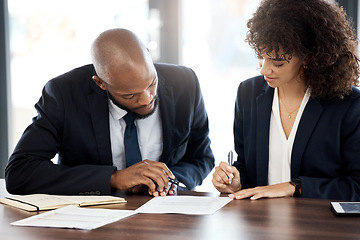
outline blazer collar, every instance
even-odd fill
[[[269,146],[269,139],[270,121],[273,98],[274,90],[265,83],[263,87],[263,92],[256,97],[257,111],[257,121],[256,144],[256,164],[257,184],[258,186],[267,185],[268,181]],[[307,144],[323,110],[322,105],[314,98],[310,97],[310,98],[303,112],[297,131],[293,145],[291,161],[291,178],[298,177],[300,173],[301,160]]]
[[[105,165],[112,165],[112,158],[110,137],[109,122],[109,114],[108,99],[105,92],[101,89],[91,80],[91,87],[94,91],[87,96],[87,100],[89,105],[90,113],[93,126],[93,131],[94,131],[97,144],[97,151],[98,151],[101,163]]]
[[[158,85],[159,97],[159,107],[162,125],[163,137],[163,151],[160,160],[166,163],[169,158],[168,156],[170,155],[173,143],[173,131],[170,130],[174,127],[175,117],[175,110],[173,106],[174,104],[174,94],[172,86],[165,85],[165,79],[158,72],[159,87]]]
[[[267,185],[268,181],[268,174],[269,152],[269,134],[270,120],[274,90],[274,89],[268,86],[268,84],[264,81],[263,92],[256,97],[257,115],[256,119],[257,123],[256,140],[256,172],[257,176],[256,177],[257,181],[256,185],[259,186]]]
[[[291,162],[291,178],[299,177],[300,171],[301,161],[304,151],[309,140],[323,111],[323,106],[315,99],[311,97],[310,98],[303,112],[297,131],[293,145],[292,155]]]
[[[91,87],[93,91],[87,98],[89,104],[90,112],[94,130],[101,162],[104,164],[108,164],[112,165],[112,159],[109,126],[109,114],[108,99],[105,92],[98,87],[93,81]],[[172,146],[173,133],[170,129],[174,126],[175,119],[175,112],[174,108],[168,106],[173,106],[173,88],[169,86],[165,85],[165,80],[158,72],[158,77],[159,83],[158,87],[159,95],[159,107],[162,124],[163,136],[163,150],[160,160],[166,162],[171,152]]]

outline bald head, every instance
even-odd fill
[[[148,67],[152,67],[153,64],[149,53],[144,45],[136,35],[130,31],[125,29],[111,29],[100,34],[93,43],[91,49],[91,56],[96,71],[99,77],[105,81],[108,81],[114,75],[131,71],[135,68],[139,69]]]

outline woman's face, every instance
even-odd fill
[[[282,57],[277,57],[274,50],[271,54],[264,53],[258,57],[260,69],[260,73],[263,75],[269,86],[274,88],[294,84],[298,84],[301,80],[300,76],[302,69],[302,61],[298,58],[294,56],[286,60]],[[278,56],[283,56],[280,49]]]

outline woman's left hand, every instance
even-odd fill
[[[287,197],[292,197],[295,191],[295,187],[288,182],[277,184],[271,185],[258,187],[246,189],[241,190],[235,193],[229,195],[230,198],[235,199],[242,199],[249,198],[252,200],[256,200],[262,198],[266,198]]]

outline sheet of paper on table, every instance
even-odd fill
[[[233,199],[226,197],[216,197],[194,196],[166,196],[164,197],[157,197],[153,198],[143,205],[136,210],[135,211],[139,213],[169,213],[188,214],[197,215],[208,214],[212,214],[224,206]]]
[[[11,225],[18,226],[48,227],[61,228],[69,228],[91,230],[133,215],[140,213],[149,213],[162,214],[166,213],[185,214],[197,215],[212,214],[233,200],[227,197],[216,197],[194,196],[167,196],[165,197],[154,197],[136,210],[127,210],[83,208],[72,205],[40,214],[21,220],[11,223]]]
[[[11,225],[18,226],[50,227],[59,228],[71,228],[80,229],[91,230],[133,215],[137,213],[132,210],[122,210],[106,209],[82,208],[71,205],[69,206],[50,211],[40,214],[21,220],[11,223]]]

